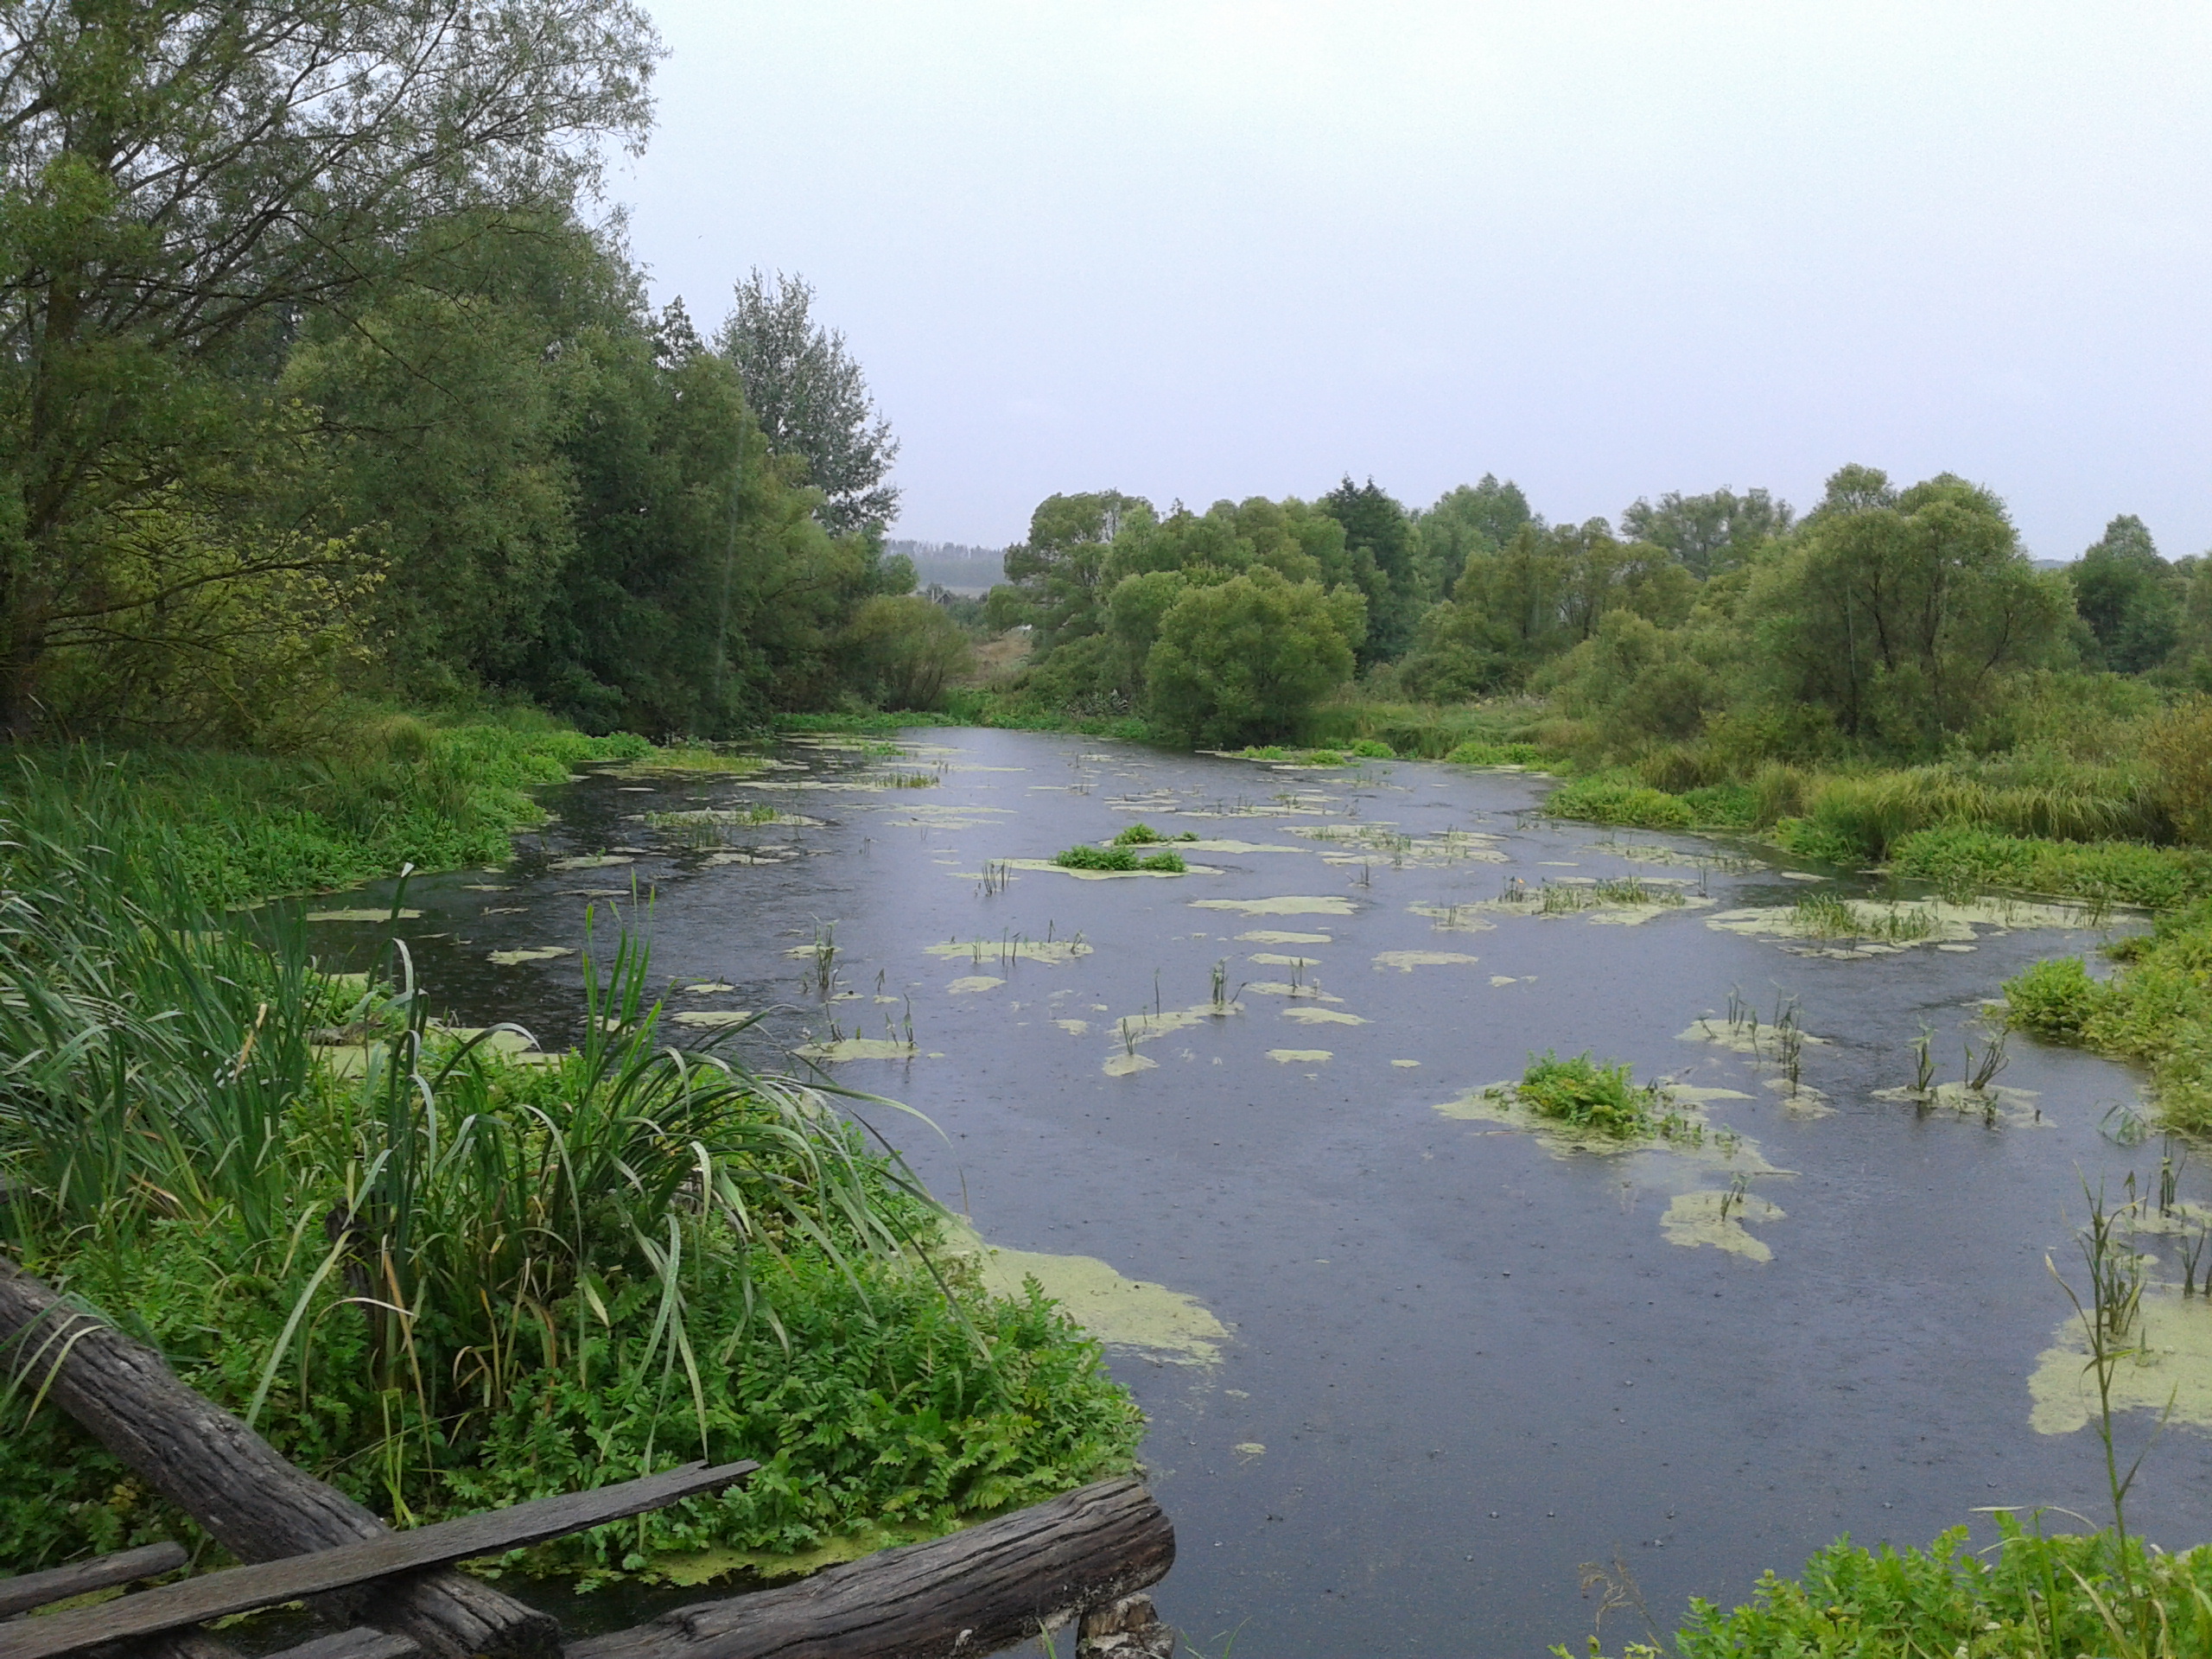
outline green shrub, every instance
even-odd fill
[[[1474,766],[1534,766],[1541,761],[1542,753],[1536,745],[1527,743],[1497,743],[1477,740],[1460,743],[1443,758],[1449,763]]]
[[[1759,800],[1754,791],[1741,784],[1720,784],[1689,789],[1680,796],[1698,824],[1732,829],[1751,828],[1758,822]]]
[[[1062,868],[1083,870],[1132,871],[1140,868],[1138,855],[1127,846],[1100,848],[1087,844],[1077,844],[1055,854],[1052,861]]]
[[[1816,1554],[1796,1579],[1764,1574],[1750,1602],[1728,1611],[1698,1598],[1671,1647],[1671,1659],[2001,1659],[2121,1653],[2149,1659],[2171,1659],[2212,1651],[2212,1545],[2167,1554],[2128,1538],[2126,1573],[2118,1571],[2120,1543],[2112,1531],[2046,1536],[2002,1511],[1993,1516],[2001,1541],[1990,1552],[1971,1550],[1965,1527],[1943,1533],[1929,1549],[1866,1549],[1843,1538]],[[1638,1643],[1624,1649],[1624,1659],[1660,1659],[1661,1649]],[[1555,1645],[1558,1659],[1580,1659]]]
[[[1847,866],[1862,863],[1866,855],[1859,846],[1838,832],[1804,818],[1783,818],[1773,826],[1773,838],[1779,846],[1798,856]]]
[[[1116,846],[1128,846],[1162,842],[1168,838],[1147,824],[1139,823],[1123,829],[1112,838]]]
[[[2098,1005],[2102,988],[2090,977],[2082,957],[2063,957],[2037,963],[2004,984],[2009,1024],[2057,1042],[2079,1043]]]
[[[1597,777],[1576,780],[1553,792],[1544,802],[1544,810],[1551,816],[1618,826],[1666,830],[1687,830],[1696,822],[1692,808],[1681,798],[1641,785],[1611,778]]]
[[[1179,854],[1170,850],[1154,854],[1141,860],[1138,868],[1143,870],[1179,874],[1186,872],[1186,864]]]
[[[1624,1139],[1651,1132],[1657,1123],[1658,1091],[1656,1085],[1633,1086],[1629,1065],[1597,1064],[1587,1052],[1573,1058],[1560,1061],[1549,1050],[1540,1058],[1533,1058],[1518,1086],[1518,1098],[1542,1117],[1608,1136]]]
[[[1395,759],[1395,753],[1392,747],[1387,743],[1370,739],[1362,738],[1350,745],[1349,752],[1353,757],[1363,759]]]

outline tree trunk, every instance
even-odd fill
[[[41,1390],[113,1453],[245,1562],[260,1562],[352,1543],[391,1531],[367,1509],[291,1465],[238,1418],[213,1405],[181,1382],[157,1353],[83,1313],[65,1306],[42,1282],[0,1260],[0,1376],[18,1376],[31,1398]],[[505,1659],[549,1659],[559,1650],[559,1625],[551,1617],[453,1569],[442,1569],[317,1601],[318,1611],[343,1622],[362,1621],[408,1636],[438,1659],[486,1654]]]
[[[1160,1580],[1175,1559],[1173,1526],[1147,1490],[1134,1478],[1099,1483],[939,1540],[886,1551],[822,1573],[798,1585],[677,1609],[643,1625],[576,1643],[567,1649],[567,1659],[948,1659],[992,1653]]]

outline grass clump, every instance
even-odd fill
[[[1548,815],[1617,826],[1662,830],[1688,830],[1698,822],[1693,809],[1679,796],[1616,777],[1599,776],[1576,780],[1551,793],[1543,804]]]
[[[1114,836],[1113,844],[1117,847],[1128,847],[1165,844],[1169,842],[1194,841],[1199,838],[1194,832],[1185,831],[1171,836],[1145,823],[1140,823],[1124,829]]]
[[[2212,893],[2212,855],[2195,849],[2153,846],[2134,842],[2069,842],[2005,836],[1986,830],[1955,826],[1911,832],[1891,845],[1891,866],[1897,874],[1934,881],[1947,893],[1962,893],[1996,885],[2056,896],[2090,899],[2167,909]]]
[[[1352,758],[1387,760],[1396,758],[1395,751],[1388,743],[1369,738],[1361,738],[1351,743],[1347,751]]]
[[[1591,1133],[1625,1140],[1656,1132],[1660,1122],[1660,1094],[1656,1084],[1634,1085],[1628,1065],[1596,1063],[1589,1052],[1562,1061],[1548,1050],[1541,1058],[1533,1057],[1517,1087],[1518,1098],[1541,1117]]]
[[[1119,844],[1104,848],[1079,843],[1054,855],[1053,862],[1064,868],[1116,872],[1151,871],[1181,874],[1188,868],[1181,856],[1171,849],[1141,857],[1131,844]]]
[[[1543,753],[1536,745],[1523,742],[1501,743],[1479,740],[1473,740],[1459,744],[1442,757],[1448,763],[1473,766],[1534,766],[1541,761]]]

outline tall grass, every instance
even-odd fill
[[[754,1071],[725,1053],[663,1044],[645,948],[623,936],[587,971],[584,1046],[550,1065],[524,1065],[436,1026],[403,944],[367,987],[318,973],[296,916],[241,921],[205,906],[174,836],[110,769],[59,779],[29,770],[5,805],[0,863],[0,1226],[15,1254],[162,1346],[197,1386],[259,1424],[284,1452],[401,1520],[618,1478],[686,1456],[756,1456],[772,1468],[754,1491],[575,1546],[598,1567],[644,1563],[639,1542],[801,1546],[870,1515],[927,1516],[1060,1490],[1128,1455],[1138,1420],[1081,1338],[1043,1303],[992,1304],[930,1255],[940,1213],[858,1113],[871,1102]],[[0,1531],[12,1560],[105,1547],[179,1523],[142,1495],[104,1510],[99,1493],[127,1491],[98,1449],[0,1402]],[[334,1023],[359,1032],[366,1065],[349,1080],[318,1061],[312,1036]],[[801,1376],[805,1396],[763,1406]]]

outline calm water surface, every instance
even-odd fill
[[[2094,946],[2096,932],[1983,924],[1970,948],[1832,960],[1709,925],[1718,914],[1823,891],[1738,846],[1557,823],[1535,816],[1546,780],[1408,762],[1303,772],[1048,734],[920,732],[890,764],[929,786],[884,788],[886,759],[822,743],[779,750],[788,767],[754,779],[593,776],[545,798],[560,817],[506,873],[459,873],[410,887],[417,967],[461,1022],[520,1020],[550,1046],[579,1035],[578,957],[494,966],[490,952],[583,943],[586,908],[650,892],[655,974],[731,986],[671,1007],[775,1010],[747,1040],[758,1061],[830,1033],[881,1038],[912,1016],[915,1058],[837,1064],[837,1081],[909,1102],[944,1132],[886,1121],[924,1177],[998,1246],[1090,1256],[1201,1300],[1230,1332],[1211,1365],[1120,1348],[1112,1363],[1152,1418],[1144,1458],[1181,1543],[1160,1605],[1204,1650],[1256,1656],[1534,1655],[1591,1629],[1583,1563],[1624,1568],[1666,1630],[1692,1593],[1727,1602],[1839,1534],[1912,1543],[1999,1503],[2102,1510],[2094,1436],[2036,1431],[2028,1382],[2068,1312],[2044,1259],[2069,1262],[2082,1182],[2157,1169],[2158,1145],[2117,1145],[2099,1126],[2137,1087],[2124,1068],[2015,1039],[1997,1122],[1875,1096],[1912,1078],[1910,1042],[1926,1022],[1942,1076],[1957,1078],[1979,1005],[2029,961]],[[1439,1111],[1549,1048],[1736,1094],[1702,1108],[1744,1147],[1606,1156],[1564,1153],[1511,1126]],[[1277,850],[1191,851],[1210,874],[1096,880],[1016,868],[1001,889],[986,861],[1038,859],[1136,823]],[[2133,1518],[2168,1544],[2212,1537],[2212,1439],[2184,1423],[2169,1429],[2144,1477]],[[1673,880],[1691,902],[1630,924],[1618,909],[1541,916],[1484,909],[1507,887],[1630,877]],[[1681,1035],[1707,1015],[1725,1033],[1732,992],[1771,1015],[1792,997],[1810,1034],[1794,1101],[1767,1060]],[[1677,1197],[1727,1191],[1741,1174],[1754,1219],[1719,1249],[1662,1228]],[[1204,1004],[1220,962],[1242,1011],[1128,1045],[1122,1020]],[[819,823],[667,831],[638,815],[764,804]],[[842,1001],[802,991],[800,950],[833,924]],[[1059,963],[1008,957],[1000,941],[1051,938],[1090,947]],[[330,947],[365,951],[374,931],[330,924]],[[1633,1610],[1605,1620],[1607,1646],[1644,1634]],[[1309,900],[1249,913],[1193,901]],[[990,942],[952,957],[926,949],[951,940]],[[1867,881],[1807,869],[1849,893]],[[551,868],[602,852],[626,862]]]

